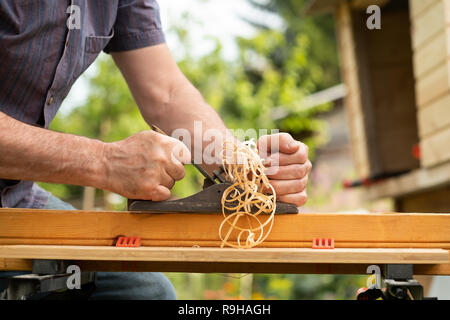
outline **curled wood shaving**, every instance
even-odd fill
[[[263,242],[267,237],[272,229],[276,207],[276,193],[264,172],[265,167],[257,151],[257,147],[253,139],[242,143],[231,141],[226,141],[223,146],[222,157],[224,170],[229,180],[234,182],[231,186],[226,189],[222,197],[222,211],[224,218],[219,229],[219,236],[222,241],[221,247],[227,246],[237,248],[251,248],[256,246]],[[232,235],[234,240],[229,240]]]

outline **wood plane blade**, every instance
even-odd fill
[[[137,213],[222,213],[222,206],[221,201],[223,193],[231,184],[229,183],[221,183],[212,185],[193,195],[181,199],[161,201],[160,202],[145,200],[128,200],[128,210]],[[294,214],[298,213],[298,208],[294,205],[277,201],[276,210],[276,214]]]

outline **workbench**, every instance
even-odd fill
[[[386,264],[413,264],[415,275],[450,275],[449,251],[450,247],[450,214],[411,214],[389,213],[363,214],[339,213],[306,213],[277,215],[271,234],[260,247],[251,249],[220,248],[218,230],[223,218],[221,214],[188,214],[172,213],[152,214],[137,212],[76,211],[18,209],[0,209],[0,270],[31,270],[33,259],[70,261],[79,265],[82,271],[137,271],[254,273],[365,274],[368,266],[374,264],[382,266]],[[119,235],[141,237],[142,246],[137,248],[120,248],[112,246]],[[314,238],[333,238],[335,243],[335,249],[312,249],[311,245]]]

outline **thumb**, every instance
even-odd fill
[[[163,201],[169,199],[170,195],[171,197],[171,193],[170,191],[167,187],[160,185],[156,187],[149,195],[152,201]]]

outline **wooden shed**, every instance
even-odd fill
[[[312,0],[307,10],[311,14],[333,13],[335,19],[343,81],[348,89],[345,104],[350,130],[353,159],[359,178],[378,177],[385,178],[374,185],[366,186],[367,195],[370,199],[389,197],[394,197],[397,211],[421,212],[450,212],[450,0]],[[371,14],[366,11],[370,5],[379,5],[381,29],[369,29],[366,24]]]

